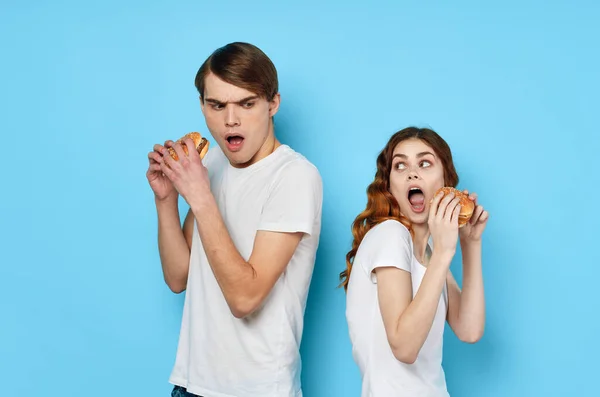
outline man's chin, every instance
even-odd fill
[[[236,168],[243,168],[247,167],[253,163],[253,159],[239,152],[226,152],[225,154],[229,161],[232,166]]]

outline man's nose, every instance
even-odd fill
[[[225,122],[226,126],[229,127],[239,126],[240,125],[239,118],[236,111],[234,106],[230,106],[226,109]]]

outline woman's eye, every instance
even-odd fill
[[[421,167],[427,167],[431,166],[431,163],[429,161],[425,160],[421,162]]]
[[[399,163],[396,165],[396,169],[402,170],[406,168],[406,165],[403,163]]]

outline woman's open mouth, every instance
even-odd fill
[[[423,191],[418,188],[414,187],[409,189],[408,194],[408,199],[412,210],[416,213],[422,213],[425,208],[425,197]]]

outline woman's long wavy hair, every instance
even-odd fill
[[[446,141],[433,130],[425,128],[408,127],[395,133],[377,157],[377,169],[374,181],[367,187],[367,195],[368,201],[365,209],[355,219],[352,225],[352,233],[353,237],[352,248],[346,255],[346,269],[340,273],[341,286],[347,291],[348,284],[354,258],[361,242],[368,231],[376,225],[386,220],[396,220],[406,226],[412,235],[413,231],[409,220],[401,212],[397,201],[390,192],[389,185],[394,150],[399,143],[405,140],[413,138],[420,139],[434,150],[437,157],[441,160],[444,171],[444,181],[446,186],[456,187],[459,180],[453,161],[451,151]]]

